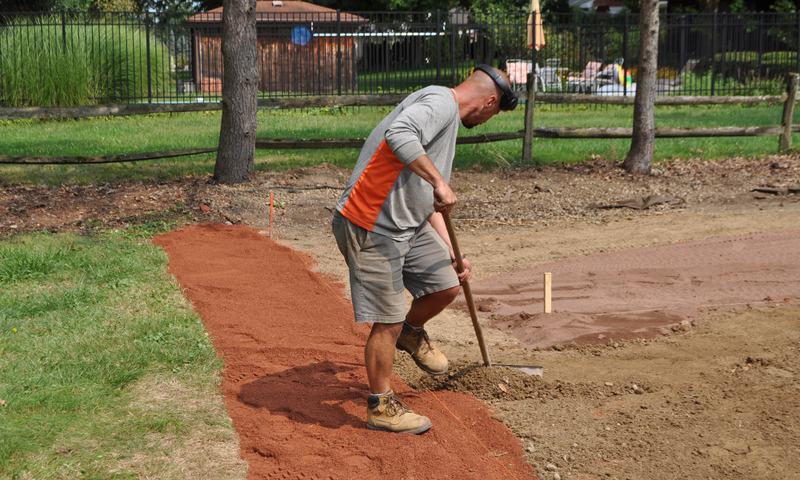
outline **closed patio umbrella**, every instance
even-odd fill
[[[528,17],[527,26],[527,44],[528,48],[533,48],[534,44],[537,51],[545,45],[545,38],[542,26],[542,21],[539,0],[532,0],[531,12]],[[533,37],[534,15],[534,11],[535,13],[536,36],[535,43]]]

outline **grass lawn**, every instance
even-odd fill
[[[218,143],[221,112],[203,112],[53,121],[26,120],[0,122],[0,155],[102,155],[188,148],[214,148]],[[105,181],[161,179],[190,175],[203,175],[213,172],[215,153],[195,156],[130,163],[96,165],[22,166],[0,165],[0,181],[8,183],[89,183]],[[326,109],[302,111],[259,111],[258,137],[325,138],[365,137],[390,109],[384,108]],[[783,105],[759,105],[755,106],[662,106],[656,108],[656,126],[758,126],[779,124]],[[655,162],[676,158],[699,157],[708,159],[730,157],[755,157],[777,153],[778,137],[751,137],[656,139]],[[630,145],[629,139],[553,139],[535,138],[533,152],[533,163],[547,165],[586,161],[596,154],[619,162],[624,159]],[[562,106],[540,105],[535,112],[534,125],[545,127],[632,127],[633,106]],[[327,150],[257,150],[256,155],[256,170],[283,169],[317,165],[324,162],[352,169],[358,152],[354,149],[331,149]],[[520,165],[522,139],[488,144],[458,146],[455,164],[457,168],[469,168],[478,165],[486,169]],[[523,129],[524,107],[499,115],[486,124],[470,130],[462,128],[460,135],[473,135],[490,132],[513,132]]]
[[[19,479],[128,478],[245,478],[246,466],[238,457],[238,441],[218,389],[222,364],[216,354],[200,320],[166,271],[166,253],[141,239],[154,232],[132,230],[89,237],[70,234],[21,235],[0,243],[0,478]]]

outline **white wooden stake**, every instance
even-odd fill
[[[552,278],[551,273],[547,272],[549,273],[544,273],[544,313],[551,313],[552,309],[551,300]]]

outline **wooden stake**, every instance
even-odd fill
[[[552,310],[551,305],[551,292],[552,284],[551,273],[547,272],[549,273],[544,273],[544,313],[551,313]]]
[[[273,237],[273,222],[274,200],[273,193],[274,192],[270,191],[270,206],[269,227],[269,238],[272,239]]]

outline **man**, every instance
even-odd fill
[[[389,385],[396,348],[409,352],[420,369],[432,374],[444,374],[448,369],[448,360],[429,340],[423,325],[455,300],[461,283],[470,282],[472,270],[468,259],[464,261],[464,271],[456,273],[454,254],[442,215],[452,210],[458,198],[448,185],[454,156],[459,121],[468,128],[484,123],[502,110],[513,110],[518,102],[504,73],[487,65],[480,65],[464,82],[454,88],[431,86],[410,95],[372,131],[363,148],[344,192],[337,204],[332,225],[338,246],[349,267],[352,299],[356,323],[373,323],[365,350],[365,361],[370,390],[367,428],[398,433],[421,434],[432,427],[429,418],[414,413],[394,395]],[[404,287],[414,296],[410,308],[406,313]]]

